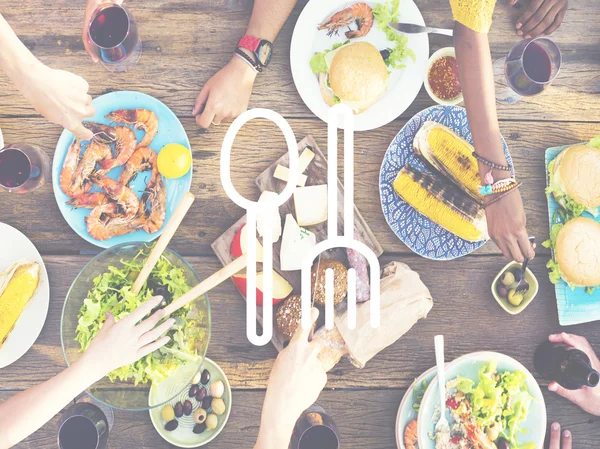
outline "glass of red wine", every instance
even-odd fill
[[[80,401],[74,404],[64,411],[60,426],[59,427],[57,440],[59,449],[106,449],[110,430],[114,418],[111,410],[106,407],[100,407],[100,404],[95,404],[89,396],[84,396]]]
[[[0,188],[2,188],[10,193],[22,194],[36,189],[45,184],[50,178],[50,160],[44,151],[36,146],[24,143],[17,143],[3,147],[0,144]]]
[[[142,42],[139,36],[136,22],[130,12],[124,6],[109,3],[98,6],[92,17],[88,31],[91,51],[99,58],[102,65],[108,70],[114,72],[125,72],[137,63],[142,53]]]
[[[326,414],[323,408],[317,404],[313,404],[310,408],[305,411],[298,420],[294,429],[291,442],[291,449],[340,449],[338,429],[332,418]]]
[[[533,39],[525,40],[520,42],[511,49],[506,58],[502,58],[494,63],[494,73],[496,81],[496,98],[498,102],[506,104],[513,104],[519,101],[524,97],[534,96],[543,92],[553,81],[559,73],[562,61],[561,53],[557,45],[550,39],[546,37],[541,37]]]

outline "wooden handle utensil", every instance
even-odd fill
[[[221,269],[203,281],[198,284],[182,296],[167,306],[163,309],[168,316],[195,299],[206,293],[246,267],[247,265],[247,256],[245,254],[226,265]]]
[[[182,221],[195,199],[195,196],[190,192],[186,192],[182,198],[158,240],[150,253],[137,278],[132,288],[132,292],[137,295],[146,281],[155,265],[166,248]]]

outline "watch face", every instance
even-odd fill
[[[256,52],[259,64],[264,67],[268,65],[271,60],[272,54],[272,45],[269,41],[262,40]]]

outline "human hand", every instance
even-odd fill
[[[89,35],[89,28],[93,13],[94,13],[99,6],[106,3],[110,3],[120,5],[123,3],[123,0],[87,0],[86,5],[84,16],[84,20],[82,34],[82,41],[86,50],[86,51],[93,61],[94,63],[98,63],[99,59],[97,55],[92,52],[91,47],[91,41]]]
[[[577,405],[582,409],[587,412],[594,415],[600,416],[600,387],[593,388],[586,386],[578,390],[568,390],[559,385],[557,382],[551,382],[548,387],[550,391],[555,392],[560,396],[567,399]],[[583,337],[565,333],[549,335],[549,340],[554,343],[563,343],[574,348],[582,351],[590,358],[592,367],[596,370],[600,372],[600,362],[589,342]]]
[[[308,342],[312,327],[306,330],[299,325],[287,348],[280,352],[272,369],[269,379],[264,404],[258,442],[256,447],[274,449],[281,447],[288,447],[295,423],[302,413],[314,403],[325,386],[327,381],[327,376],[318,355],[323,348],[323,343],[318,341]],[[317,309],[312,308],[312,323],[317,320],[319,313]]]
[[[549,444],[548,449],[572,449],[572,435],[570,431],[566,430],[562,433],[562,438],[561,435],[561,427],[559,423],[553,423],[551,427],[550,440]]]
[[[87,140],[93,137],[93,133],[82,125],[83,119],[91,117],[95,114],[95,109],[92,105],[92,97],[88,94],[89,84],[81,77],[67,71],[52,69],[40,63],[34,69],[23,73],[24,78],[20,84],[22,93],[38,113],[50,121],[58,124],[72,132],[82,140]]]
[[[529,239],[526,227],[526,218],[520,192],[516,188],[515,191],[507,195],[498,201],[488,205],[485,210],[489,235],[502,252],[505,257],[514,260],[519,263],[523,262],[525,257],[533,259],[535,255],[534,248]]]
[[[517,34],[527,39],[550,34],[554,32],[560,26],[568,8],[568,0],[531,0],[528,7],[518,20],[516,26]],[[510,4],[514,6],[519,3],[519,0],[510,0]]]
[[[146,301],[133,312],[116,323],[113,315],[108,313],[102,328],[92,341],[82,357],[82,361],[89,368],[91,376],[95,376],[99,380],[109,372],[132,363],[162,347],[170,340],[170,336],[162,336],[175,324],[175,319],[169,318],[159,325],[157,325],[165,316],[163,309],[154,312],[149,318],[143,319],[163,300],[162,296],[156,296]]]
[[[196,118],[196,123],[202,128],[207,128],[212,124],[217,125],[226,119],[234,119],[247,109],[253,86],[254,81],[257,75],[256,71],[240,58],[234,55],[230,62],[218,72],[205,84],[197,98],[192,113]]]

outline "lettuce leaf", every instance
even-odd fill
[[[310,61],[310,66],[314,74],[318,75],[320,73],[328,73],[329,69],[325,57],[326,54],[343,46],[351,42],[347,40],[342,43],[337,43],[333,44],[331,49],[327,49],[323,52],[318,52],[314,54]]]
[[[416,56],[413,50],[407,48],[408,38],[406,35],[398,33],[387,24],[390,22],[398,22],[400,19],[400,0],[392,0],[377,4],[373,7],[373,14],[379,29],[385,33],[388,40],[394,44],[393,48],[389,48],[390,54],[385,62],[389,69],[402,69],[407,66],[403,63],[407,57],[411,58],[416,63]]]

